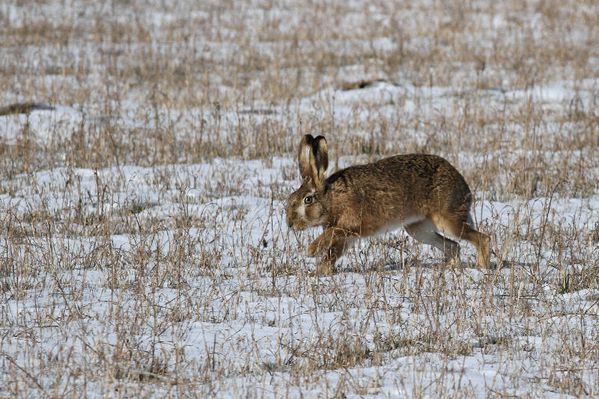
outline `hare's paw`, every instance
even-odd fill
[[[446,265],[451,268],[457,268],[462,266],[461,260],[459,256],[458,254],[458,256],[448,257],[446,257],[444,258],[445,262]]]
[[[449,246],[445,249],[444,254],[444,260],[447,265],[452,267],[456,267],[461,265],[460,254],[460,249],[459,245],[455,244],[450,246]]]
[[[320,276],[325,275],[332,275],[336,273],[336,269],[333,263],[329,260],[324,260],[320,262],[319,262],[316,269],[315,274],[316,275]]]
[[[480,242],[479,247],[477,250],[477,268],[490,268],[490,237],[484,235]]]
[[[308,256],[314,257],[318,255],[323,253],[325,249],[322,244],[323,244],[322,236],[320,236],[312,242],[308,247]]]

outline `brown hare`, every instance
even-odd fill
[[[308,255],[323,257],[317,268],[317,274],[330,274],[335,272],[335,263],[352,240],[401,226],[415,239],[442,250],[447,261],[459,258],[459,244],[445,236],[469,241],[477,248],[477,267],[488,267],[490,262],[490,237],[472,228],[472,221],[469,213],[472,201],[472,194],[463,176],[445,159],[435,155],[413,154],[392,156],[373,163],[353,166],[337,171],[326,179],[325,175],[328,165],[327,140],[322,136],[314,137],[307,135],[301,140],[298,157],[300,173],[303,180],[301,187],[288,197],[286,211],[289,228],[300,230],[313,226],[323,226],[325,231],[308,246]]]

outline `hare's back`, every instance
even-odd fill
[[[401,182],[411,181],[417,187],[421,186],[428,189],[435,188],[439,188],[447,186],[453,189],[465,189],[469,191],[467,184],[463,177],[451,163],[440,156],[427,154],[407,154],[386,158],[372,164],[376,169],[381,171],[391,179]]]
[[[334,173],[326,181],[331,190],[341,196],[359,196],[361,201],[376,203],[380,205],[400,202],[412,209],[419,208],[425,211],[432,207],[436,208],[453,209],[460,208],[465,211],[470,208],[471,198],[471,192],[463,176],[445,159],[436,155],[422,154],[406,154],[386,158],[370,164],[352,166]]]

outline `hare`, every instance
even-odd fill
[[[335,272],[335,263],[343,254],[347,246],[356,238],[368,236],[402,226],[413,238],[442,250],[447,261],[459,259],[459,244],[448,237],[470,241],[477,248],[477,267],[488,267],[490,262],[490,237],[474,229],[469,212],[472,201],[472,194],[463,176],[445,159],[435,155],[413,154],[392,156],[373,163],[352,166],[338,171],[326,178],[325,174],[328,166],[327,140],[322,136],[305,135],[301,141],[298,156],[300,173],[303,180],[301,187],[288,197],[286,212],[287,224],[292,229],[300,230],[314,226],[323,226],[325,231],[308,246],[308,256],[323,256],[316,269],[316,274],[331,274]]]

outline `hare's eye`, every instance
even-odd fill
[[[313,195],[309,195],[305,197],[304,198],[304,204],[309,205],[313,203],[314,201],[314,197]]]

